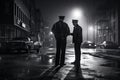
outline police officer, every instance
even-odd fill
[[[66,45],[66,41],[67,37],[70,33],[70,31],[67,23],[64,22],[64,20],[65,16],[59,16],[59,21],[54,24],[52,28],[52,31],[55,37],[56,41],[56,53],[55,66],[59,66],[58,65],[62,66],[66,63],[64,63],[65,61],[65,57]]]
[[[81,53],[81,49],[80,49],[83,38],[82,35],[82,27],[78,25],[78,20],[72,20],[72,22],[74,26],[73,33],[70,35],[73,35],[73,40],[75,53],[75,62],[74,62],[76,69],[76,71],[78,71],[80,67],[80,63]]]

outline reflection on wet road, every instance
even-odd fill
[[[26,55],[22,54],[23,55],[1,55],[2,58],[0,62],[0,80],[12,80],[23,79],[27,80],[25,79],[30,79],[40,77],[40,74],[44,71],[49,68],[54,64],[52,62],[51,64],[51,59],[49,59],[49,56],[45,56],[45,55],[40,56],[36,54],[30,54]]]
[[[120,80],[119,77],[120,73],[119,62],[112,60],[99,57],[94,56],[89,54],[89,53],[96,54],[103,51],[92,49],[82,49],[81,64],[81,68],[78,74],[77,75],[74,71],[74,66],[75,65],[69,64],[75,60],[74,51],[74,49],[72,48],[68,48],[66,52],[66,56],[65,61],[66,65],[62,67],[53,75],[51,80],[86,80],[90,79],[91,80],[116,80],[117,77],[117,80]],[[49,48],[45,53],[44,55],[31,53],[32,54],[21,54],[17,55],[15,54],[9,55],[11,54],[4,55],[0,55],[0,80],[24,80],[37,79],[35,78],[40,79],[41,75],[47,70],[48,70],[54,65],[55,57],[55,49],[53,48]],[[50,70],[49,72],[51,72]],[[79,74],[79,78],[78,76]]]
[[[95,79],[99,80],[103,79],[108,80],[115,80],[117,78],[119,80],[120,70],[119,66],[120,68],[119,62],[112,60],[99,57],[96,57],[89,54],[89,53],[96,54],[99,52],[103,52],[103,49],[102,51],[94,49],[82,49],[81,52],[82,50],[81,63],[81,68],[82,74],[85,79],[90,78],[94,80]],[[67,63],[74,61],[74,55],[68,55],[70,56],[65,56],[67,57],[66,60],[67,58],[66,62],[69,62]],[[72,53],[74,54],[74,50],[72,49],[69,50],[68,48],[68,52],[71,51],[73,51]],[[104,50],[104,52],[108,52],[106,51]]]

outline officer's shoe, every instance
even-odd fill
[[[75,62],[71,62],[71,64],[75,64]]]
[[[62,67],[67,64],[60,64],[61,68]]]

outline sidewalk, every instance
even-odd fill
[[[100,57],[107,58],[115,60],[120,61],[120,50],[116,49],[117,50],[113,49],[105,49],[107,50],[101,49],[100,51],[93,53],[88,53],[94,56]]]

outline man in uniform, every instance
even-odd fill
[[[73,35],[73,40],[75,53],[75,62],[73,62],[72,65],[74,63],[75,65],[76,71],[79,71],[80,65],[81,51],[80,46],[81,48],[82,38],[83,40],[82,35],[82,27],[78,25],[78,20],[72,20],[72,22],[74,26],[73,33],[70,35]]]
[[[64,22],[64,20],[65,16],[59,16],[59,21],[54,24],[52,28],[52,31],[55,37],[56,41],[56,53],[55,66],[59,66],[58,65],[62,66],[66,63],[63,62],[65,62],[65,58],[66,44],[67,37],[70,33],[70,31],[67,23]]]

